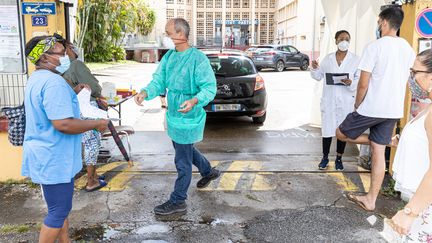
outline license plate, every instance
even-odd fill
[[[265,60],[263,59],[265,58],[256,58],[256,60],[261,61]]]
[[[213,106],[213,110],[214,112],[227,111],[240,111],[241,109],[241,105],[239,104],[216,104],[214,105]]]

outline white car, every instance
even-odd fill
[[[40,11],[36,8],[33,8],[29,6],[26,7],[26,12],[30,13],[34,13],[36,14]]]
[[[43,8],[38,10],[41,12],[47,13],[51,14],[52,12],[52,10],[48,8]]]

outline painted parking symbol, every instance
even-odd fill
[[[416,29],[419,35],[424,38],[432,38],[432,10],[431,8],[427,8],[419,13],[416,20]]]

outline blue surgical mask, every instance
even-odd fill
[[[58,66],[56,66],[55,70],[61,74],[65,73],[70,67],[70,60],[68,55],[66,55],[59,58],[60,65]]]
[[[381,25],[378,25],[376,29],[376,38],[379,39],[382,37],[382,32],[381,34],[382,29],[381,31]]]

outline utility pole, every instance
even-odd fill
[[[192,14],[193,28],[192,26],[193,34],[193,39],[194,37],[193,44],[195,46],[197,46],[197,7],[196,0],[193,0],[192,5],[193,3],[192,10]]]
[[[221,30],[222,34],[221,33],[222,41],[222,48],[225,48],[225,43],[226,27],[226,0],[222,0],[222,26]]]
[[[312,60],[316,60],[315,55],[315,45],[316,29],[316,10],[317,12],[316,8],[317,3],[316,1],[318,0],[314,0],[314,10],[313,15],[314,13],[313,20],[313,25],[312,42]]]
[[[255,41],[255,16],[256,8],[255,10],[256,1],[254,0],[252,0],[251,7],[252,7],[252,11],[251,15],[252,15],[250,19],[251,19],[251,23],[252,27],[251,32],[251,43],[249,44],[253,45],[256,44]]]

